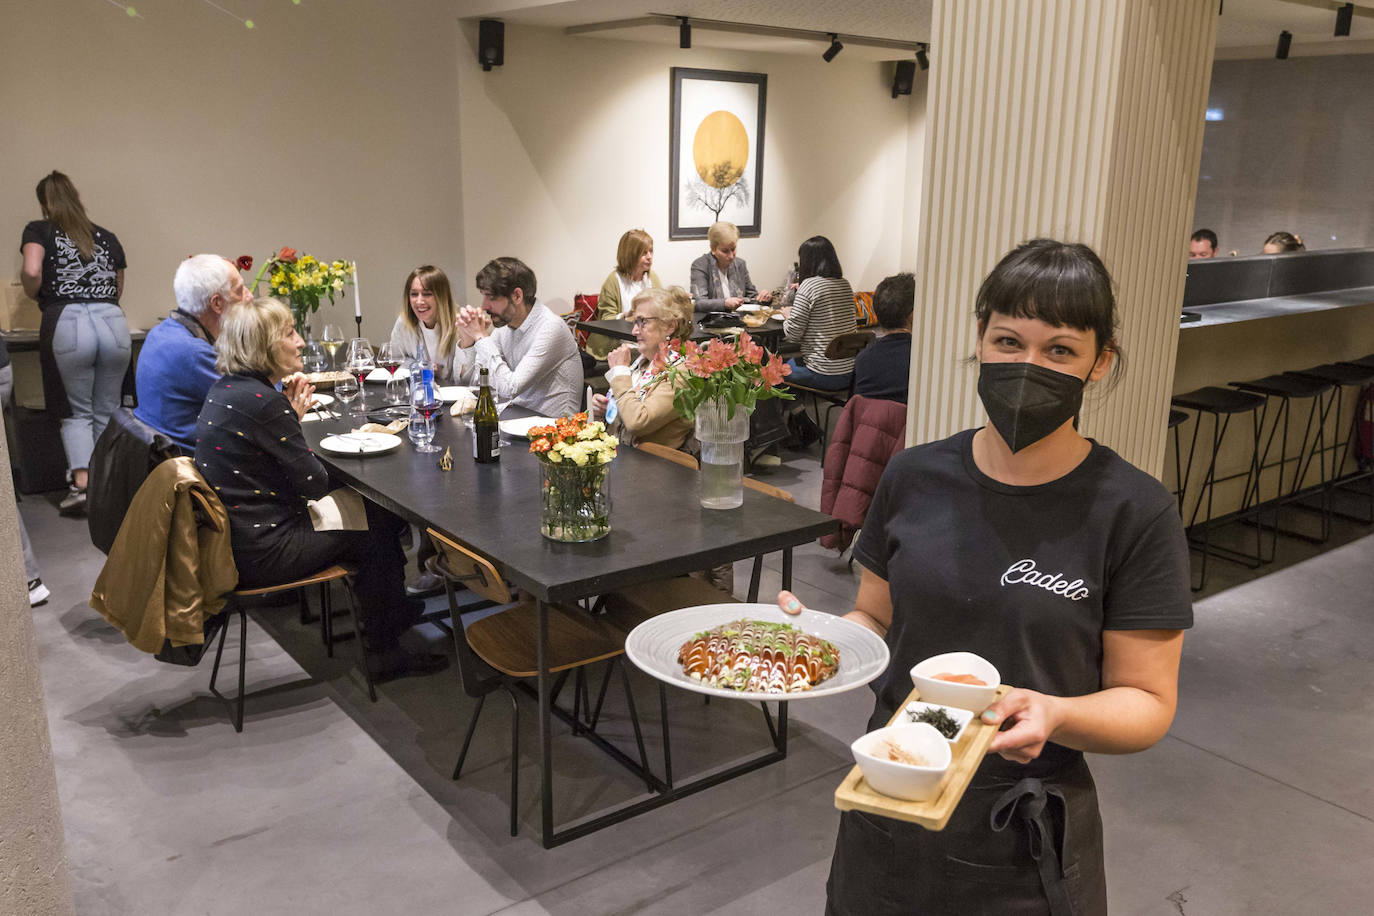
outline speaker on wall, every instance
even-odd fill
[[[896,62],[892,88],[892,98],[896,98],[900,95],[911,95],[915,76],[916,64],[914,60],[902,60]]]
[[[504,62],[504,22],[500,20],[488,19],[481,19],[479,23],[479,33],[478,60],[484,71],[490,71],[493,66],[501,66]]]

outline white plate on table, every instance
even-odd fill
[[[439,396],[442,401],[448,402],[452,402],[465,399],[476,399],[476,393],[472,388],[465,386],[440,386],[438,389]]]
[[[327,407],[333,403],[335,399],[332,395],[320,393],[313,394],[312,409],[317,409]]]
[[[366,382],[381,383],[385,383],[391,380],[392,375],[386,368],[378,367],[372,370],[366,377]]]
[[[786,614],[775,604],[731,603],[691,607],[658,615],[636,626],[626,638],[625,655],[645,673],[671,685],[706,695],[745,700],[802,700],[832,695],[861,687],[877,677],[886,669],[890,657],[884,640],[863,626],[827,613],[805,609],[797,616]],[[677,659],[680,647],[699,633],[738,619],[760,620],[771,623],[788,623],[834,644],[840,653],[839,669],[835,675],[809,691],[782,693],[748,692],[707,686],[684,673]]]
[[[550,417],[535,416],[537,417],[514,418],[500,421],[499,427],[502,432],[509,436],[527,438],[531,428],[538,426],[553,426],[557,421]]]
[[[354,433],[326,436],[320,442],[320,449],[334,455],[365,457],[390,452],[400,447],[401,439],[397,436],[387,433],[369,433]]]

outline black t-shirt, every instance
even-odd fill
[[[907,402],[912,340],[911,333],[896,332],[883,335],[857,354],[854,367],[855,392],[865,397],[886,399]]]
[[[869,728],[884,725],[911,689],[909,669],[924,658],[951,651],[972,651],[997,666],[1003,683],[1058,696],[1080,696],[1100,690],[1103,629],[1183,629],[1193,625],[1187,545],[1174,498],[1160,483],[1095,441],[1086,459],[1064,477],[1040,486],[1018,487],[999,483],[978,470],[972,458],[973,429],[944,440],[906,450],[893,459],[884,472],[853,554],[860,563],[889,582],[894,614],[886,639],[893,658],[888,669],[873,685],[878,700]],[[1076,753],[1049,743],[1041,759],[1050,765]]]
[[[38,243],[44,250],[40,290],[37,299],[42,309],[78,302],[105,302],[118,303],[118,288],[116,272],[127,267],[124,251],[115,235],[102,227],[94,226],[93,258],[84,259],[71,239],[54,224],[46,219],[27,223],[23,232],[21,244]]]

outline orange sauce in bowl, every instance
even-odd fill
[[[933,675],[931,679],[976,686],[987,686],[986,682],[979,678],[973,675],[964,673],[950,673],[946,672]]]

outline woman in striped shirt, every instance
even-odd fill
[[[784,309],[784,334],[787,341],[801,345],[801,356],[788,361],[791,367],[790,382],[827,390],[845,389],[849,386],[853,371],[854,359],[828,359],[825,355],[827,345],[834,336],[858,329],[852,286],[842,277],[842,268],[831,242],[823,236],[814,236],[803,242],[799,249],[798,268],[799,285],[792,305]]]

